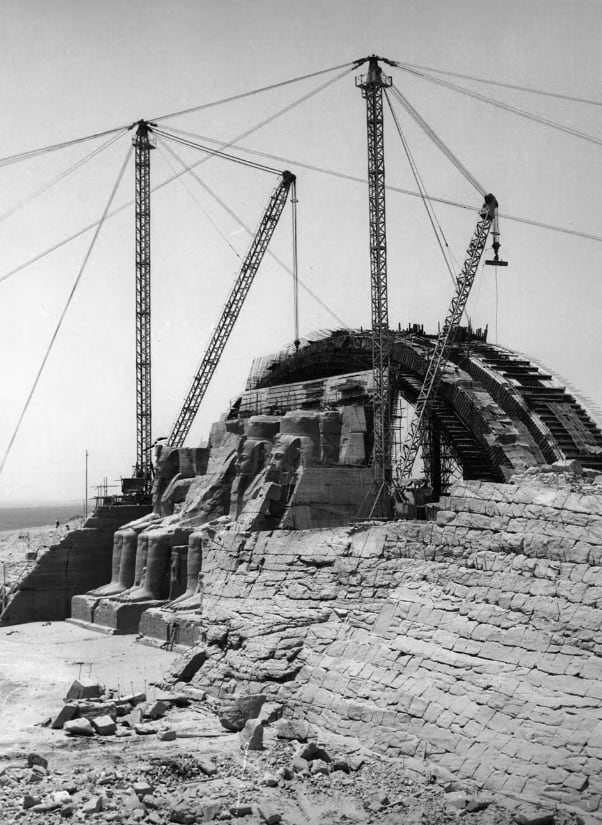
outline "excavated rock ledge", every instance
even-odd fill
[[[355,525],[345,529],[239,534],[235,525],[215,535],[203,556],[205,650],[192,652],[202,664],[192,682],[211,691],[264,692],[283,702],[296,715],[335,732],[359,737],[365,746],[392,756],[407,755],[430,760],[462,778],[469,778],[494,791],[576,807],[592,822],[602,821],[602,632],[602,486],[589,479],[527,473],[510,485],[471,481],[459,483],[443,503],[436,523],[405,522]]]

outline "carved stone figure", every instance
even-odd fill
[[[202,566],[202,554],[204,535],[203,531],[198,530],[192,533],[189,538],[187,560],[187,584],[185,592],[178,598],[171,602],[166,606],[171,610],[178,611],[193,610],[198,609],[200,602],[198,591],[198,584]]]

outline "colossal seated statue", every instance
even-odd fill
[[[175,611],[189,611],[198,609],[200,605],[200,597],[198,591],[198,582],[202,567],[202,557],[203,541],[206,533],[202,530],[198,530],[190,534],[188,543],[187,562],[186,590],[183,594],[168,604],[166,608]]]
[[[245,499],[245,494],[249,486],[258,474],[263,471],[273,445],[269,441],[247,437],[242,446],[236,460],[236,475],[231,488],[230,509],[230,515],[231,519],[237,519],[244,507]]]
[[[165,600],[169,599],[170,583],[170,565],[172,548],[188,538],[191,529],[172,527],[157,527],[141,533],[138,539],[138,545],[136,557],[136,573],[134,586],[119,596],[120,601],[131,602]]]

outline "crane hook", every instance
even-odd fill
[[[508,262],[499,258],[499,250],[501,245],[499,241],[500,234],[497,208],[496,206],[494,214],[492,234],[493,236],[493,241],[492,246],[494,255],[493,259],[484,261],[486,265],[495,266],[508,266]]]

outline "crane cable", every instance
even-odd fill
[[[289,85],[297,82],[315,77],[341,69],[354,70],[355,64],[353,61],[342,64],[272,84],[253,90],[235,95],[215,101],[199,105],[150,119],[152,122],[156,123],[169,118],[177,117],[194,112],[197,112],[218,105],[243,99],[260,93]]]
[[[449,246],[431,203],[422,178],[400,123],[394,110],[388,93],[385,88],[385,96],[406,155],[408,162],[421,196],[426,212],[449,273],[453,283],[456,284],[456,279],[445,249],[443,243],[449,250]]]
[[[310,164],[297,160],[284,157],[238,145],[238,150],[246,153],[268,158],[295,168],[300,168],[357,183],[366,184],[368,179]],[[602,236],[584,232],[564,227],[506,213],[499,213],[499,217],[515,222],[551,231],[574,236],[593,241],[602,242]],[[474,212],[480,211],[473,205],[438,196],[430,195],[430,201]],[[385,190],[394,192],[412,197],[421,197],[420,193],[406,188],[385,184]],[[172,130],[195,137],[206,142],[222,145],[221,141],[209,137],[174,129]]]
[[[128,125],[122,125],[112,129],[106,130],[79,138],[74,139],[42,147],[17,154],[0,158],[0,167],[7,166],[39,155],[53,152],[65,148],[98,138],[113,134],[117,132],[122,132],[128,129]]]
[[[436,68],[406,63],[404,64],[396,64],[401,68],[405,67],[419,71],[432,72],[458,78],[503,88],[540,95],[572,102],[583,103],[600,107],[602,105],[602,101],[555,92],[505,82],[482,78],[457,72]]]
[[[226,153],[220,150],[206,146],[188,139],[178,136],[157,128],[153,128],[153,133],[164,138],[181,144],[190,148],[198,149],[209,155],[232,161],[241,165],[280,176],[283,171],[277,169]]]
[[[124,134],[126,130],[122,130],[111,136],[108,141],[97,147],[87,155],[66,169],[57,176],[4,212],[0,214],[0,223],[23,207],[54,186],[101,153],[120,138]]]
[[[178,180],[188,194],[202,213],[212,225],[216,231],[239,260],[242,260],[242,257],[219,226],[204,208],[190,186],[188,185],[186,176],[179,176]],[[177,170],[163,150],[167,148],[162,140],[158,138],[157,143],[161,155],[170,168],[173,173]]]
[[[116,180],[83,260],[76,278],[63,309],[32,386],[9,442],[0,465],[0,475],[1,475],[32,399],[68,310],[86,267],[103,225],[108,215],[110,207],[121,182],[134,148],[130,145]]]
[[[602,145],[602,139],[596,137],[535,114],[521,108],[508,104],[466,88],[457,84],[447,81],[424,72],[415,70],[404,64],[396,63],[397,67],[413,75],[450,89],[503,110],[517,114],[525,118],[542,124],[554,129],[597,145]]]
[[[473,187],[484,197],[487,193],[487,191],[443,141],[434,130],[424,119],[397,87],[393,86],[392,93],[424,132]]]
[[[298,98],[275,113],[229,141],[221,142],[216,142],[220,149],[225,149],[237,144],[246,137],[264,127],[334,83],[349,73],[353,69],[348,69],[338,75]],[[9,271],[0,277],[0,283],[8,279],[19,272],[77,238],[98,226],[98,222],[94,222],[31,258],[27,261]],[[151,193],[164,187],[188,171],[211,159],[210,156],[205,156],[176,174],[151,187]],[[130,200],[108,213],[106,217],[110,218],[131,206],[135,201]]]
[[[246,224],[239,215],[226,204],[190,167],[186,169],[202,188],[211,195],[222,208],[252,237],[255,234]],[[348,327],[344,320],[339,317],[317,294],[300,279],[298,280],[299,285],[329,314],[344,328]],[[294,278],[294,273],[268,246],[266,253],[272,258],[290,275]],[[165,145],[165,149],[177,160],[179,164],[185,166],[185,163],[170,146]]]
[[[242,99],[270,90],[282,87],[344,68],[353,69],[354,63],[349,62],[282,81],[242,93],[195,106],[190,108],[152,118],[151,120],[156,123],[162,120],[198,111]],[[0,158],[0,167],[8,165],[28,159],[38,155],[55,151],[90,140],[126,130],[131,129],[131,122],[106,130],[85,136]]]

